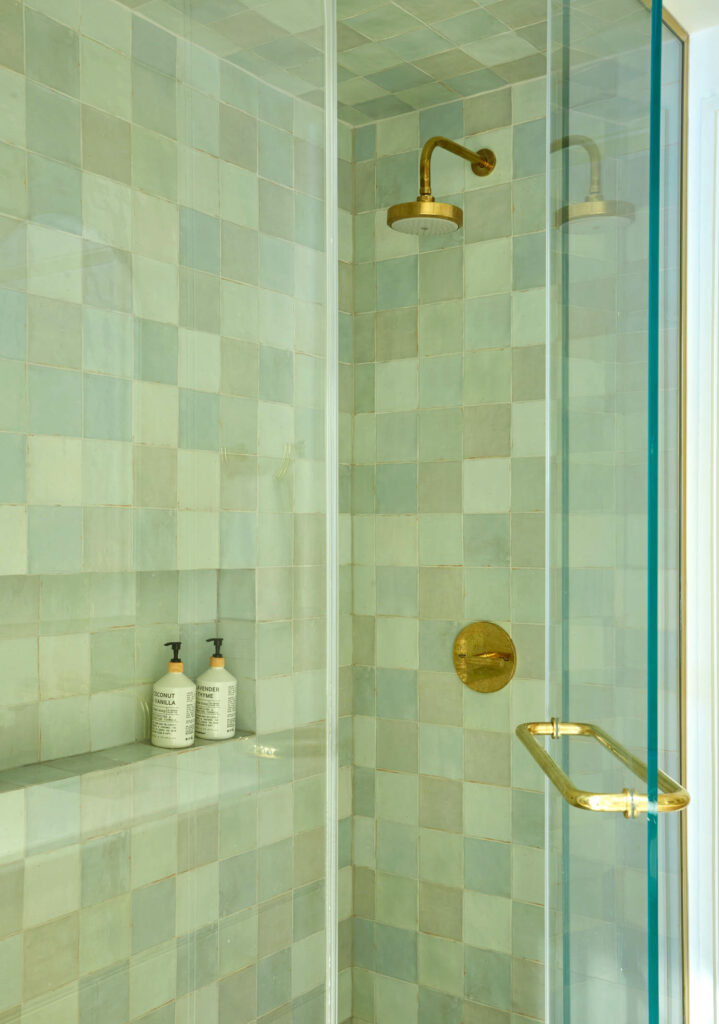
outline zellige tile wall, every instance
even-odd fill
[[[110,0],[0,2],[0,403],[0,665],[0,869],[0,1020],[5,1024],[162,1024],[315,1023],[324,1006],[325,898],[324,119],[323,109],[292,98]],[[228,667],[240,678],[238,722],[258,736],[146,761],[147,708],[151,683],[166,671],[165,641],[180,635],[189,676],[207,666],[206,636],[225,636]],[[52,761],[13,773],[12,765]]]
[[[514,737],[515,724],[543,716],[545,179],[543,169],[545,81],[538,79],[451,104],[378,122],[354,131],[354,273],[343,298],[353,313],[353,642],[354,686],[353,864],[354,870],[353,1011],[357,1024],[415,1024],[535,1020],[543,1014],[543,801],[541,776]],[[462,205],[466,222],[460,233],[420,240],[387,229],[386,206],[416,196],[420,144],[436,133],[463,141],[471,148],[491,147],[497,154],[497,170],[487,178],[475,177],[466,163],[437,150],[432,166],[434,195]],[[481,618],[507,627],[518,649],[518,671],[508,688],[495,695],[478,695],[463,687],[452,670],[452,642],[463,625]]]

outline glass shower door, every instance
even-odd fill
[[[546,722],[520,726],[519,736],[547,775],[546,900],[548,909],[546,1018],[551,1023],[675,1024],[682,1020],[681,889],[680,814],[689,797],[676,780],[680,778],[680,516],[681,102],[681,53],[662,22],[661,4],[622,0],[607,5],[558,0],[552,5],[550,86],[548,450],[547,691]]]

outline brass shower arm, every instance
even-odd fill
[[[423,147],[420,158],[420,191],[419,200],[428,198],[432,196],[430,163],[433,152],[438,147],[462,158],[470,163],[475,174],[485,176],[491,173],[496,164],[496,158],[493,152],[487,149],[482,149],[477,152],[471,150],[446,137],[434,136],[427,140]]]
[[[569,135],[551,142],[550,151],[554,152],[574,146],[578,146],[584,149],[587,154],[590,164],[590,187],[587,199],[591,201],[601,198],[601,155],[598,145],[591,138],[581,135]]]

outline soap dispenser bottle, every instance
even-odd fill
[[[231,738],[236,734],[236,703],[237,681],[226,669],[222,649],[223,637],[208,638],[208,643],[214,643],[216,649],[210,660],[210,668],[197,678],[197,708],[196,733],[198,738],[219,740]]]
[[[195,736],[196,685],[183,673],[183,664],[179,656],[181,642],[166,642],[165,646],[172,648],[173,655],[168,666],[168,673],[155,683],[153,689],[152,731],[151,741],[153,745],[165,748],[183,748],[192,746]]]

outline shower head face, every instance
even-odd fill
[[[387,210],[387,223],[389,227],[402,233],[421,236],[449,234],[461,228],[463,221],[463,214],[460,208],[448,203],[438,202],[430,197],[422,197],[413,202],[396,204]]]
[[[557,228],[567,225],[575,225],[577,230],[591,230],[602,220],[615,219],[632,222],[635,216],[635,210],[631,203],[624,201],[589,197],[585,201],[570,204],[559,209],[556,214],[555,223]]]

